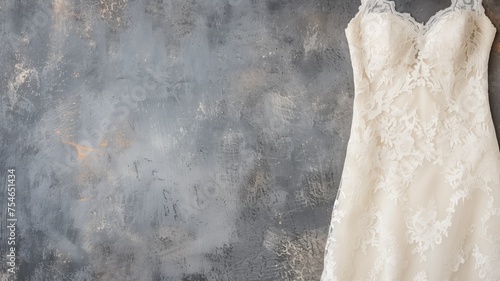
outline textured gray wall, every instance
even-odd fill
[[[17,202],[18,280],[318,280],[323,266],[323,251],[350,130],[353,93],[352,72],[344,29],[358,8],[358,1],[344,0],[150,0],[1,0],[0,5],[1,42],[0,165],[3,182],[8,168],[16,168]],[[500,42],[496,40],[490,60],[490,101],[498,135],[500,131]],[[439,9],[447,6],[449,1],[396,1],[398,10],[412,12],[417,20],[424,21]],[[5,226],[6,187],[2,185],[1,209],[2,235],[1,256],[6,259]],[[500,21],[500,2],[484,0],[487,12],[498,29]],[[5,273],[5,261],[0,266]]]

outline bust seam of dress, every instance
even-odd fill
[[[438,18],[442,15],[454,10],[454,9],[456,5],[456,1],[455,0],[451,0],[451,3],[446,7],[439,10],[432,15],[428,20],[424,22],[420,22],[416,20],[414,16],[411,13],[407,12],[401,12],[396,9],[396,5],[394,1],[392,0],[380,0],[383,2],[388,4],[391,8],[391,12],[402,17],[413,24],[414,25],[419,29],[422,29],[426,31],[430,28],[428,27],[433,25],[433,24],[436,20]]]
[[[489,18],[485,15],[484,10],[481,0],[470,0],[475,2],[474,8],[465,9],[456,6],[460,0],[452,0],[449,6],[438,11],[424,23],[415,20],[411,13],[404,12],[400,12],[396,9],[394,0],[361,0],[361,4],[359,5],[358,10],[348,23],[345,29],[346,32],[362,15],[373,12],[368,11],[370,7],[368,7],[369,3],[384,3],[385,5],[390,7],[390,14],[397,16],[404,21],[415,27],[415,32],[424,37],[431,30],[437,20],[444,15],[453,12],[473,11],[478,17],[484,18],[488,23],[496,32],[496,28]]]
[[[388,4],[391,8],[392,13],[400,16],[411,22],[418,28],[426,32],[429,30],[440,17],[450,12],[456,11],[471,10],[482,16],[484,13],[484,8],[481,0],[470,0],[474,3],[468,6],[468,8],[458,7],[459,0],[451,0],[450,5],[446,7],[439,10],[430,17],[427,21],[423,22],[418,22],[415,18],[411,13],[407,12],[401,12],[396,9],[396,5],[394,0],[378,0]]]

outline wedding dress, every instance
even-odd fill
[[[431,281],[460,280],[500,280],[500,152],[489,105],[487,72],[489,56],[496,29],[485,14],[480,0],[453,0],[450,6],[438,12],[425,23],[418,22],[409,14],[396,11],[394,2],[387,0],[363,0],[356,15],[349,23],[346,29],[354,77],[355,92],[351,132],[338,193],[334,204],[325,252],[322,281],[391,280]]]

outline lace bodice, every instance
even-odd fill
[[[479,75],[484,81],[491,46],[496,30],[488,18],[484,14],[484,10],[479,0],[472,0],[468,2],[462,0],[454,0],[449,7],[439,11],[424,24],[417,22],[410,14],[397,12],[393,1],[383,0],[363,0],[358,13],[347,26],[346,33],[350,46],[355,83],[358,88],[356,93],[362,93],[368,90],[364,86],[368,81],[378,86],[390,83],[393,91],[410,93],[418,86],[427,85],[433,93],[453,91],[454,83],[465,75]],[[409,76],[399,75],[406,72]]]
[[[496,29],[485,14],[480,0],[452,0],[450,6],[439,11],[425,23],[417,22],[410,14],[397,12],[394,1],[382,0],[363,0],[357,13],[346,28],[354,77],[355,91],[351,132],[339,190],[334,206],[321,281],[344,280],[500,280],[500,153],[489,106],[487,73],[489,56]]]
[[[426,29],[434,23],[438,19],[444,15],[451,12],[459,10],[466,10],[475,11],[482,15],[484,11],[481,1],[475,0],[463,1],[465,0],[451,0],[451,4],[447,7],[437,12],[424,24],[416,21],[411,14],[398,12],[395,7],[395,4],[393,0],[363,0],[359,10],[366,10],[371,13],[391,13],[398,16],[407,21],[416,27],[417,29],[422,28]]]

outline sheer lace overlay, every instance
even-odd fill
[[[356,15],[346,28],[354,76],[355,94],[351,132],[339,190],[335,201],[325,254],[322,281],[389,280],[487,280],[500,281],[500,153],[489,106],[487,72],[489,55],[496,30],[486,15],[480,0],[455,0],[446,8],[439,11],[425,23],[417,22],[410,14],[397,12],[393,0],[363,0]]]

